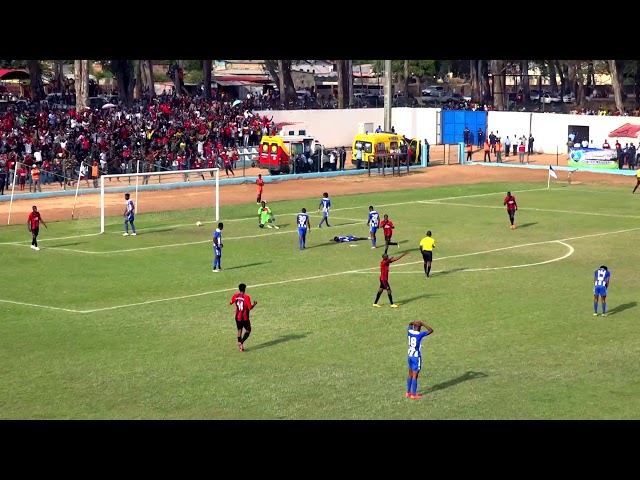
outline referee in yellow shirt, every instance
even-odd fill
[[[424,264],[424,268],[425,276],[429,279],[431,269],[433,250],[435,247],[435,240],[431,237],[432,233],[431,231],[427,231],[425,236],[420,242],[419,247],[423,257]]]
[[[635,187],[634,188],[632,193],[636,193],[635,192],[639,185],[640,187],[640,168],[637,172],[636,177],[637,175],[637,182]]]

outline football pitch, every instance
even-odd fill
[[[640,419],[640,310],[638,306],[640,207],[628,188],[579,185],[494,183],[332,197],[331,226],[318,229],[320,192],[310,192],[310,199],[269,203],[280,229],[258,229],[256,203],[220,207],[224,243],[221,272],[212,272],[211,235],[215,226],[209,209],[141,214],[136,217],[137,237],[122,237],[122,217],[108,218],[106,232],[99,235],[99,218],[52,223],[40,232],[38,253],[30,248],[30,236],[24,224],[0,228],[0,419]],[[372,250],[370,241],[336,244],[330,240],[337,235],[368,236],[366,223],[369,204],[395,223],[394,240],[401,243],[388,254],[411,253],[391,266],[390,281],[397,309],[391,309],[385,292],[379,300],[383,308],[373,308],[383,248]],[[407,368],[407,324],[420,319],[435,330],[423,343],[423,367],[417,388],[422,400],[405,399]],[[231,298],[239,283],[247,283],[247,293],[259,303],[252,313],[252,331],[243,353],[238,350]],[[593,271],[604,263],[612,271],[607,317],[593,317]],[[418,243],[428,229],[436,240],[432,277],[425,278]],[[306,250],[299,252],[295,216],[303,206],[312,215]],[[512,231],[502,201],[508,189],[518,198],[517,229]]]

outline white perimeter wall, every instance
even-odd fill
[[[503,142],[507,135],[512,139],[514,134],[518,137],[524,135],[528,138],[530,125],[535,140],[534,149],[542,148],[544,153],[553,154],[557,152],[566,153],[566,145],[569,133],[569,126],[589,126],[589,140],[593,140],[596,147],[601,147],[606,138],[613,148],[616,137],[609,137],[609,133],[628,123],[634,125],[640,125],[640,117],[581,115],[517,112],[489,112],[487,132],[499,132]],[[618,139],[622,145],[632,142],[637,144],[640,139],[620,137]]]
[[[601,147],[606,137],[612,146],[616,139],[608,136],[610,132],[626,124],[640,125],[640,117],[600,116],[521,112],[488,112],[488,123],[487,132],[499,132],[503,142],[508,134],[509,138],[524,136],[528,137],[530,131],[535,139],[534,147],[536,151],[541,147],[544,153],[554,154],[566,152],[566,143],[568,139],[568,127],[572,125],[589,127],[589,139],[594,141],[595,146]],[[360,123],[372,123],[374,129],[384,124],[384,108],[373,109],[258,111],[257,114],[272,117],[275,123],[286,122],[304,125],[308,134],[313,135],[326,147],[351,146]],[[435,145],[441,141],[441,109],[429,108],[393,108],[392,113],[392,124],[397,132],[410,138],[428,139],[430,144]],[[630,142],[637,143],[640,139],[620,137],[619,141],[623,144]]]
[[[306,127],[307,134],[314,136],[326,147],[337,147],[341,146],[350,147],[353,143],[354,136],[358,133],[359,123],[372,123],[374,131],[378,126],[384,126],[384,109],[380,108],[370,109],[293,110],[275,111],[257,111],[256,115],[272,117],[275,123],[287,122],[297,124]],[[440,109],[426,108],[393,108],[392,113],[392,123],[397,133],[412,138],[428,139],[431,144],[436,144],[440,139],[440,129],[439,125]]]

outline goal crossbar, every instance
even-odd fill
[[[219,168],[203,168],[199,169],[177,170],[171,170],[155,172],[142,172],[118,174],[111,174],[100,176],[100,206],[101,214],[100,233],[104,233],[105,229],[105,180],[113,178],[136,178],[135,193],[135,201],[136,208],[138,203],[138,189],[140,177],[146,177],[168,175],[189,175],[191,174],[202,175],[209,172],[214,172],[215,186],[215,221],[219,221]],[[137,168],[139,171],[139,162]]]

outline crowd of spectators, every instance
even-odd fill
[[[148,172],[218,167],[232,173],[238,157],[238,147],[258,145],[262,135],[276,134],[276,124],[267,117],[260,118],[252,113],[254,106],[249,98],[240,103],[221,98],[211,100],[195,97],[161,95],[149,102],[139,104],[129,109],[119,106],[81,111],[49,108],[16,111],[12,109],[0,114],[0,173],[8,186],[12,184],[14,175],[18,175],[16,185],[23,182],[31,187],[33,183],[31,173],[35,169],[39,172],[41,185],[58,184],[64,188],[81,178],[87,179],[97,175],[136,172],[139,163],[140,172]]]

